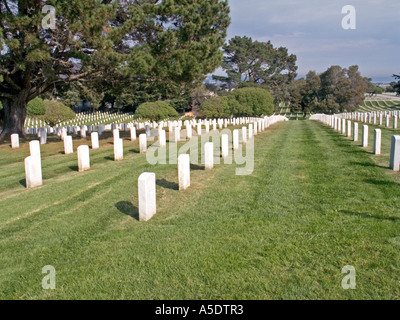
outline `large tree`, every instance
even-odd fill
[[[243,37],[236,36],[230,40],[228,44],[224,46],[224,59],[223,66],[227,73],[230,80],[237,83],[246,82],[262,85],[268,87],[273,91],[278,91],[280,86],[290,83],[296,76],[297,67],[296,62],[297,58],[294,54],[289,55],[287,48],[282,47],[276,48],[269,42],[264,42],[254,41],[250,38],[245,36]]]
[[[130,1],[92,0],[50,0],[46,1],[34,0],[1,0],[0,5],[0,99],[3,103],[5,116],[1,140],[13,133],[25,134],[23,129],[27,102],[38,96],[50,91],[60,92],[68,88],[67,84],[73,82],[83,82],[85,88],[106,92],[113,89],[122,94],[143,86],[149,92],[157,91],[153,99],[182,92],[187,87],[199,82],[205,74],[212,72],[220,63],[222,59],[221,47],[226,36],[226,30],[229,24],[229,8],[226,0],[203,0],[134,0]],[[45,16],[42,11],[44,5],[52,5],[55,10],[55,29],[43,28],[42,21]]]

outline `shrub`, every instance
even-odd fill
[[[44,103],[46,111],[42,119],[47,122],[50,126],[54,126],[60,122],[73,119],[75,118],[75,113],[68,107],[63,104],[63,103],[55,101],[44,101]]]
[[[27,115],[32,117],[36,117],[44,115],[46,113],[46,109],[44,101],[41,98],[37,97],[32,100],[29,101],[27,105]]]
[[[158,121],[173,117],[179,116],[176,110],[167,103],[162,101],[158,101],[156,102],[147,102],[142,104],[136,109],[135,116],[138,118],[143,118],[148,119],[152,121]]]
[[[230,100],[232,100],[227,97],[215,96],[207,98],[205,101],[204,100],[200,107],[200,112],[206,116],[207,118],[230,117],[232,114],[232,108],[230,105]]]
[[[0,103],[0,112],[3,108],[3,106],[1,100]]]
[[[239,104],[238,109],[233,109],[234,116],[251,116],[272,115],[274,111],[274,102],[273,98],[269,92],[265,89],[259,88],[248,87],[239,89],[233,91],[230,96],[236,100]]]

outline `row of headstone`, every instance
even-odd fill
[[[400,167],[400,135],[393,135],[391,139],[391,143],[390,162],[389,166],[391,170],[395,171],[399,171]],[[317,120],[322,122],[330,126],[335,130],[339,131],[343,133],[340,128],[341,124],[344,125],[344,119],[331,115],[317,114],[310,117],[310,120]],[[373,152],[376,156],[381,154],[382,137],[382,129],[374,129],[374,139]],[[362,147],[368,147],[369,130],[368,125],[363,125],[362,130]],[[353,122],[353,141],[358,141],[358,122]],[[350,137],[352,132],[348,130],[351,126],[351,122],[349,119],[347,122],[347,136]]]
[[[156,178],[155,173],[144,172],[138,177],[139,221],[147,221],[153,217],[156,213]],[[178,158],[178,172],[179,190],[185,190],[189,188],[191,183],[190,170],[190,154],[181,154]],[[275,116],[270,118],[266,117],[260,122],[249,123],[249,128],[245,127],[242,127],[242,140],[243,142],[247,141],[247,131],[249,131],[249,135],[248,139],[252,139],[254,132],[256,135],[259,127],[261,132],[270,125],[279,121],[288,121],[288,119],[282,116]],[[213,169],[214,165],[214,146],[212,142],[206,142],[204,146],[205,158],[205,169],[208,170]],[[227,156],[228,148],[228,134],[221,134],[221,141],[222,157]],[[232,148],[237,149],[239,142],[239,130],[235,129],[233,132],[233,139]],[[146,134],[141,134],[139,140],[147,138]],[[263,120],[267,120],[265,126],[262,124]]]

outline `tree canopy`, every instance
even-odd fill
[[[297,57],[294,55],[289,55],[287,48],[282,47],[276,48],[269,42],[264,42],[254,41],[250,38],[245,36],[243,37],[236,36],[230,40],[228,44],[224,46],[224,60],[222,65],[228,75],[228,81],[232,81],[238,84],[246,82],[262,85],[268,87],[272,90],[276,90],[282,85],[290,83],[296,76],[297,67],[296,64]]]
[[[228,2],[224,0],[193,1],[179,0],[158,1],[154,0],[116,1],[106,0],[49,0],[45,1],[3,0],[0,4],[0,98],[4,105],[5,119],[2,133],[0,139],[13,133],[24,134],[23,125],[25,119],[27,102],[47,92],[57,92],[61,94],[69,88],[67,84],[77,82],[92,91],[111,92],[120,99],[125,99],[131,94],[132,102],[157,100],[179,94],[202,80],[204,75],[211,72],[220,65],[222,58],[221,47],[226,36],[226,30],[230,22]],[[45,5],[53,5],[55,29],[43,28],[42,21],[45,16],[41,11]],[[141,93],[140,98],[133,95],[137,90]]]
[[[298,111],[300,110],[308,112],[336,112],[353,111],[363,104],[364,99],[364,95],[367,90],[368,85],[366,80],[361,76],[357,64],[346,69],[339,66],[332,66],[321,74],[311,71],[307,74],[306,79],[298,79],[294,81],[290,89],[290,100],[292,111]]]

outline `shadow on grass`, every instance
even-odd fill
[[[400,188],[400,184],[395,182],[390,181],[378,180],[368,179],[364,182],[371,184],[379,186],[394,187]]]
[[[161,187],[173,190],[179,190],[179,185],[177,183],[166,181],[168,180],[163,179],[156,180],[156,184]]]
[[[136,149],[132,149],[130,150],[129,151],[129,152],[139,154],[140,152],[140,151]]]
[[[104,157],[105,160],[109,160],[114,161],[114,158],[110,156]]]
[[[198,170],[203,171],[205,170],[205,166],[198,165],[194,164],[190,164],[190,170]]]
[[[139,221],[139,216],[138,207],[134,206],[131,202],[126,201],[122,201],[117,203],[116,202],[115,206],[120,212],[129,216]]]
[[[22,186],[26,188],[26,179],[23,179],[19,180],[19,182]]]
[[[378,164],[367,162],[349,162],[349,165],[353,165],[367,167],[376,167],[380,168],[389,169],[389,167],[377,165]]]
[[[379,220],[385,220],[389,221],[396,222],[400,221],[400,218],[398,217],[385,217],[371,214],[367,213],[362,213],[354,212],[346,210],[341,210],[340,212],[344,214],[352,216],[356,216],[364,218],[371,218]]]
[[[69,170],[70,169],[73,171],[79,171],[79,170],[78,166],[69,166]]]

